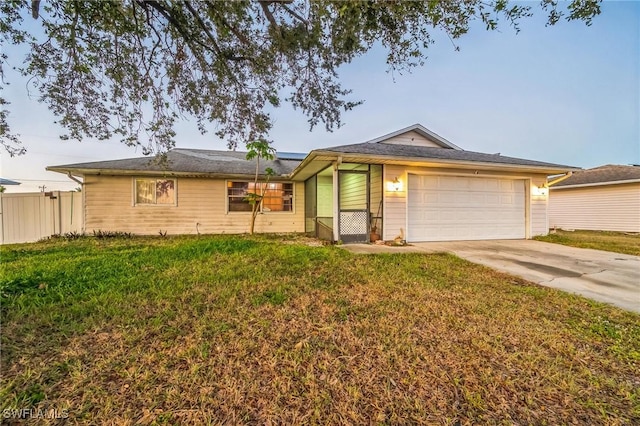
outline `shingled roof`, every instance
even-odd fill
[[[551,187],[562,187],[578,185],[592,185],[636,180],[640,181],[640,166],[622,165],[605,165],[595,168],[573,172],[573,175]]]
[[[569,169],[574,169],[574,167],[550,163],[504,156],[497,154],[489,154],[457,149],[446,149],[435,147],[414,146],[380,143],[361,143],[357,144],[347,145],[325,148],[317,151],[340,153],[360,154],[378,156],[401,157],[406,158],[444,160],[512,165]]]
[[[276,175],[296,179],[304,179],[324,168],[335,158],[342,157],[347,161],[398,164],[440,163],[446,165],[457,165],[463,167],[486,167],[503,170],[516,169],[529,169],[536,172],[549,174],[561,173],[579,168],[558,164],[463,150],[420,125],[414,125],[368,142],[313,150],[310,154],[278,153],[274,161],[260,161],[260,174],[264,174],[267,167],[273,169]],[[167,153],[164,163],[156,161],[152,158],[134,158],[121,160],[103,161],[47,167],[48,170],[79,175],[90,174],[177,174],[193,176],[222,177],[251,176],[255,173],[255,162],[246,160],[246,152],[194,149],[173,149]],[[416,132],[428,139],[438,143],[440,147],[416,145],[406,145],[384,142],[408,131]]]
[[[0,185],[21,185],[21,183],[10,179],[0,177]]]
[[[253,175],[255,171],[255,161],[246,160],[246,152],[193,149],[184,149],[176,148],[168,152],[164,161],[159,161],[154,158],[142,157],[118,160],[91,162],[47,167],[47,170],[56,171],[69,171],[73,173],[80,173],[93,174],[113,172],[154,172],[166,174],[174,173],[211,176],[222,175],[228,176],[239,175]],[[260,174],[264,174],[267,167],[273,169],[276,175],[281,176],[289,174],[300,162],[301,154],[281,155],[272,161],[260,160]]]

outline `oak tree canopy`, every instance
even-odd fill
[[[12,66],[29,79],[29,90],[50,108],[65,132],[63,139],[96,138],[102,140],[118,138],[127,145],[140,146],[144,153],[163,152],[174,146],[174,123],[184,117],[194,118],[201,133],[212,130],[232,148],[250,141],[267,139],[272,123],[269,111],[287,101],[306,115],[311,128],[320,125],[331,131],[341,125],[341,115],[359,104],[337,78],[339,68],[376,46],[385,49],[387,65],[393,71],[406,71],[422,64],[437,32],[445,32],[453,41],[463,36],[475,21],[479,21],[489,30],[511,25],[517,32],[519,22],[535,13],[544,13],[549,26],[564,20],[582,20],[588,25],[600,13],[599,0],[574,0],[558,5],[557,0],[543,0],[538,3],[515,3],[505,0],[392,1],[302,0],[227,1],[209,0],[176,1],[166,0],[83,1],[79,0],[3,0],[0,4],[0,35],[2,45],[17,45],[29,54],[25,57],[9,57],[5,48],[1,50],[0,76],[3,85],[8,83],[2,70]],[[25,152],[19,138],[9,127],[10,106],[0,94],[0,142],[11,156]]]

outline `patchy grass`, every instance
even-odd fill
[[[587,248],[640,256],[640,234],[632,234],[619,232],[599,231],[569,231],[559,230],[554,234],[550,234],[546,236],[535,237],[536,240],[560,244],[582,248]]]
[[[505,275],[446,254],[355,255],[334,247],[311,247],[292,237],[203,236],[199,237],[108,239],[88,238],[3,247],[1,252],[2,348],[0,403],[2,409],[31,408],[66,410],[72,423],[132,423],[327,424],[637,424],[640,420],[640,316]]]

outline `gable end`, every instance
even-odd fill
[[[382,143],[394,145],[416,146],[425,147],[433,147],[457,150],[461,150],[461,148],[419,124],[414,124],[414,125],[404,128],[369,141],[367,143]]]
[[[415,131],[409,131],[407,132],[379,142],[380,143],[396,145],[421,146],[422,147],[432,147],[450,149],[452,148],[445,146],[422,135]]]

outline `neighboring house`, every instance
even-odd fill
[[[16,186],[21,185],[21,183],[16,181],[0,177],[0,193],[4,193],[7,189],[8,186]]]
[[[307,155],[279,153],[275,161],[260,161],[261,172],[271,167],[277,174],[268,184],[262,211],[256,222],[256,232],[304,232],[336,241],[351,242],[368,242],[372,228],[386,241],[400,236],[410,242],[427,241],[494,239],[523,239],[548,233],[546,182],[548,175],[565,173],[575,168],[567,166],[463,150],[420,125],[416,124],[368,142],[314,150]],[[253,187],[254,162],[245,160],[245,153],[191,149],[173,149],[167,154],[165,163],[156,163],[149,157],[48,167],[46,169],[84,178],[83,188],[85,231],[99,230],[126,231],[141,234],[154,234],[162,230],[172,234],[215,233],[244,233],[249,229],[250,207],[244,197]]]
[[[549,223],[552,228],[633,232],[640,232],[640,166],[610,165],[605,165],[596,168],[574,172],[570,177],[550,187]]]
[[[6,186],[11,185],[20,185],[21,183],[16,181],[0,177],[0,185]]]

